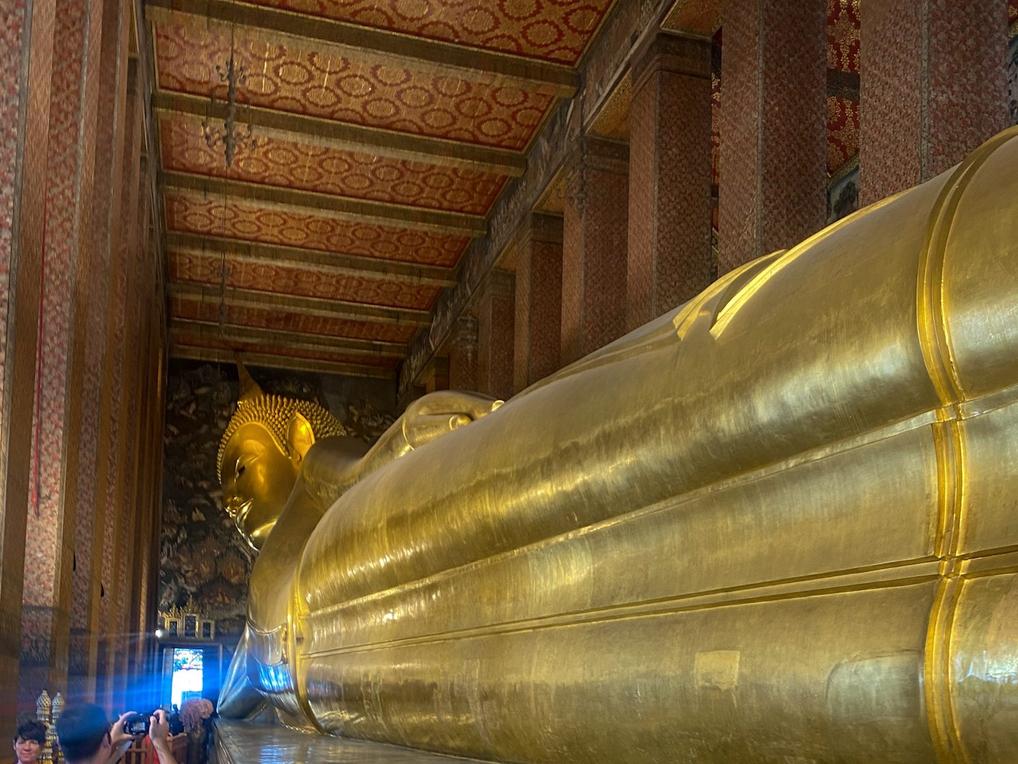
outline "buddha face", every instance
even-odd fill
[[[222,464],[222,481],[225,508],[240,532],[255,549],[260,549],[279,517],[294,486],[298,472],[296,463],[284,452],[267,427],[257,422],[248,422],[239,427],[229,440],[224,450]]]

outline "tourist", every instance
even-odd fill
[[[135,737],[125,729],[125,723],[131,717],[137,715],[132,712],[122,714],[111,727],[104,711],[97,705],[83,704],[65,710],[57,723],[58,740],[67,764],[102,764],[119,761]],[[165,711],[159,709],[150,717],[148,738],[159,759],[160,764],[177,764],[170,749],[167,717]]]
[[[32,764],[38,761],[41,752],[46,740],[46,725],[33,719],[22,723],[17,728],[13,743],[13,748],[16,755],[16,764]]]

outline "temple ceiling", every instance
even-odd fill
[[[441,288],[455,284],[459,262],[472,240],[485,234],[489,212],[510,179],[524,172],[528,145],[559,100],[575,94],[579,61],[615,0],[511,0],[477,3],[460,0],[248,0],[150,0],[146,5],[151,44],[152,80],[170,293],[171,353],[176,356],[231,361],[237,352],[251,363],[392,378],[413,334],[426,325]],[[242,142],[228,165],[223,146],[207,143],[204,126],[220,131],[231,112],[239,134],[251,126],[253,142]],[[231,110],[226,74],[231,56],[242,73]]]
[[[406,354],[406,344],[429,320],[442,289],[456,285],[462,258],[473,240],[485,236],[491,211],[511,181],[525,172],[529,146],[559,102],[576,94],[583,55],[616,2],[604,0],[147,0],[151,70],[170,291],[171,353],[183,357],[229,360],[238,352],[269,365],[391,377]],[[828,0],[828,171],[833,177],[850,164],[858,152],[859,0]],[[718,32],[719,0],[677,0],[660,24],[667,31],[709,35]],[[590,126],[595,135],[626,141],[632,85],[627,75],[618,81]],[[223,145],[208,145],[204,125],[220,131],[231,114],[242,133],[250,126],[253,138],[226,164]],[[561,213],[565,178],[560,172],[544,193],[536,209]],[[225,73],[231,56],[244,73],[231,110]],[[711,94],[715,115],[724,103],[718,65]],[[715,123],[712,147],[715,185],[718,179],[718,136]]]

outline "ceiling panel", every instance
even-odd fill
[[[305,248],[323,251],[440,266],[454,266],[470,238],[341,219],[326,213],[317,214],[265,207],[248,202],[207,198],[202,195],[176,191],[164,192],[167,230],[229,237],[243,240]]]
[[[220,150],[210,148],[202,134],[202,119],[182,114],[165,114],[159,119],[164,170],[193,173],[375,201],[478,215],[486,215],[508,178],[478,170],[383,157],[319,145],[306,141],[261,136],[252,150],[243,151],[230,168],[225,165]]]
[[[171,252],[169,256],[170,276],[173,281],[217,285],[222,283],[224,267],[226,287],[387,306],[427,310],[431,306],[439,291],[438,287],[417,285],[396,281],[347,275],[339,276],[318,270],[268,262],[251,262],[234,257],[186,252]]]
[[[337,364],[375,367],[392,370],[398,365],[399,358],[381,354],[359,353],[355,354],[321,349],[296,348],[285,343],[276,344],[257,341],[238,340],[233,338],[221,339],[203,333],[193,332],[186,329],[174,328],[171,332],[171,341],[176,345],[194,348],[206,348],[224,351],[225,357],[234,352],[267,354],[277,356],[299,358]]]
[[[408,342],[418,327],[407,324],[388,323],[368,321],[356,321],[312,314],[272,307],[252,307],[227,304],[221,305],[213,300],[201,300],[175,296],[171,300],[171,312],[174,317],[189,320],[220,323],[237,326],[247,326],[259,329],[293,333],[298,335],[319,336],[386,342]]]
[[[416,333],[427,327],[441,290],[456,283],[457,268],[472,239],[485,235],[489,215],[511,180],[526,168],[526,150],[559,100],[574,95],[579,80],[576,65],[615,3],[608,0],[147,0],[160,169],[169,269],[170,318],[176,354],[215,359],[238,352],[288,368],[319,368],[341,373],[392,373]],[[228,162],[221,143],[208,144],[206,129],[225,136],[228,124],[241,136],[252,124],[254,141],[241,141]],[[225,76],[231,58],[245,76],[229,89]],[[385,361],[364,361],[376,351]]]
[[[296,39],[243,28],[170,21],[154,24],[159,88],[224,99],[227,91],[216,70],[230,58],[232,37],[236,64],[245,67],[248,76],[237,99],[241,103],[396,131],[519,150],[528,144],[555,99],[555,88],[547,85],[524,89],[499,75],[481,74],[474,78],[410,69],[401,64],[368,55],[352,58],[323,44],[303,43]]]
[[[501,0],[497,2],[479,2],[475,0],[349,0],[342,2],[331,0],[252,0],[253,4],[279,8],[406,34],[570,65],[575,65],[614,0]]]

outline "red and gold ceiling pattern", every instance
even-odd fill
[[[331,0],[251,0],[255,3],[406,34],[572,65],[578,61],[613,0],[503,0],[480,2],[476,0],[346,0],[342,3]]]
[[[467,237],[449,235],[340,219],[325,213],[318,214],[304,213],[284,208],[276,209],[245,202],[223,201],[185,192],[169,191],[165,193],[166,224],[168,230],[216,236],[330,252],[450,267],[456,263],[469,242]]]
[[[175,346],[184,344],[366,366],[364,354],[297,340],[291,348],[256,342],[260,330],[310,337],[408,343],[418,329],[393,311],[379,311],[369,320],[343,318],[306,300],[311,298],[409,310],[431,310],[441,289],[387,273],[377,260],[454,268],[472,239],[459,229],[399,221],[399,211],[426,210],[481,217],[488,215],[508,181],[505,152],[524,152],[565,89],[555,67],[502,60],[537,77],[500,74],[494,58],[468,51],[457,59],[464,67],[415,59],[424,39],[574,68],[615,0],[241,0],[238,7],[260,5],[287,13],[289,34],[271,30],[273,13],[250,17],[249,27],[201,18],[199,5],[162,6],[150,16],[157,91],[193,96],[159,101],[160,163],[165,175],[163,197],[167,231],[375,259],[377,263],[356,272],[357,259],[342,270],[296,258],[282,262],[184,247],[169,254]],[[254,145],[242,147],[228,168],[220,146],[209,148],[203,133],[200,103],[205,99],[227,100],[221,73],[231,58],[246,73],[236,92],[236,102],[264,109]],[[344,46],[326,42],[331,21],[357,25]],[[215,194],[199,192],[202,177],[240,181]],[[312,122],[292,115],[359,127],[325,127],[332,139],[316,138]],[[224,304],[213,297],[222,283],[247,293]],[[368,49],[380,35],[367,29],[380,30],[401,54]],[[225,338],[182,322],[230,325]],[[472,146],[473,166],[454,160],[457,144]],[[393,205],[385,210],[340,202],[339,197]],[[399,360],[388,357],[383,363],[390,370]],[[469,68],[474,58],[489,65]]]
[[[245,66],[248,75],[237,99],[242,103],[366,126],[516,150],[525,148],[554,101],[554,89],[546,85],[524,90],[495,75],[480,74],[471,80],[411,70],[365,53],[355,61],[326,46],[301,45],[291,38],[271,37],[263,33],[237,29],[234,34],[236,64]],[[225,87],[215,70],[230,58],[231,42],[229,29],[186,23],[159,23],[155,28],[159,88],[225,99]]]
[[[365,321],[358,321],[304,313],[292,312],[277,308],[259,308],[227,304],[224,308],[223,322],[235,326],[245,326],[264,330],[286,332],[295,334],[383,342],[409,342],[416,329],[413,325]],[[171,300],[171,313],[176,318],[188,320],[218,323],[220,319],[220,305],[213,301],[203,301],[175,296]]]
[[[224,351],[229,359],[233,353],[265,354],[293,358],[372,367],[383,369],[395,369],[400,359],[393,356],[370,354],[356,354],[304,348],[294,348],[285,344],[271,344],[205,336],[185,330],[173,330],[171,337],[172,341],[179,346],[216,349]]]
[[[243,260],[233,257],[225,257],[227,287],[308,297],[348,301],[375,305],[428,310],[439,292],[437,287],[380,279],[374,279],[269,262]],[[220,255],[180,252],[172,252],[169,257],[171,279],[175,281],[208,284],[221,284],[224,260]]]
[[[255,148],[242,151],[229,169],[223,161],[220,150],[210,148],[202,136],[200,119],[179,114],[162,116],[160,126],[163,169],[233,179],[250,182],[375,201],[480,215],[486,214],[506,181],[505,177],[466,168],[450,167],[376,156],[272,137],[259,137]]]
[[[828,0],[827,31],[828,55],[828,69],[846,72],[859,72],[859,62],[861,35],[859,0]]]

